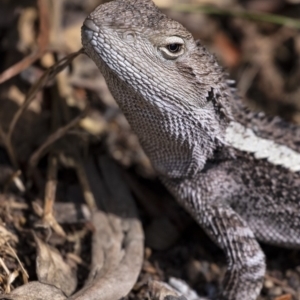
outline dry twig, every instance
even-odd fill
[[[19,169],[17,160],[15,154],[15,152],[11,143],[0,124],[0,138],[1,138],[6,149],[11,162],[15,169],[17,170]]]
[[[11,138],[16,125],[18,121],[23,113],[34,99],[39,90],[41,90],[44,86],[47,81],[51,80],[60,72],[72,62],[77,56],[83,52],[82,48],[80,50],[65,57],[59,61],[45,72],[41,77],[31,88],[28,93],[24,102],[20,108],[19,108],[10,124],[8,135],[8,139],[11,144]]]
[[[93,211],[96,209],[96,202],[89,183],[87,176],[86,171],[84,168],[83,164],[79,162],[75,162],[75,167],[76,173],[80,183],[83,193],[85,200],[90,210]]]
[[[91,186],[98,204],[105,208],[105,212],[101,211],[95,211],[92,218],[95,229],[93,240],[92,269],[88,280],[84,288],[69,299],[71,300],[94,300],[99,299],[106,300],[119,299],[127,295],[132,288],[136,281],[141,268],[143,257],[143,234],[140,222],[137,218],[136,210],[133,200],[127,187],[124,183],[116,166],[106,158],[102,158],[99,165],[104,178],[100,177],[93,162],[89,162],[87,166],[89,179]]]
[[[23,59],[9,68],[0,75],[0,84],[6,81],[20,73],[31,65],[42,56],[45,52],[48,46],[49,40],[49,8],[47,4],[47,0],[38,0],[39,20],[39,31],[37,41],[37,50],[33,53]]]
[[[53,66],[46,71],[36,83],[32,86],[27,95],[25,100],[18,110],[15,114],[10,124],[9,129],[7,135],[3,130],[0,125],[0,136],[2,139],[7,151],[11,161],[15,168],[18,169],[18,164],[13,145],[12,144],[12,136],[16,125],[23,113],[34,99],[36,95],[41,88],[45,85],[47,81],[52,79],[67,66],[80,54],[84,51],[81,48],[80,50],[65,57],[59,61]],[[76,119],[68,125],[70,125],[70,129],[73,125],[73,122],[77,123],[80,119],[80,117],[78,121]]]
[[[200,5],[182,4],[172,5],[172,10],[183,12],[200,12],[205,14],[218,15],[222,15],[247,19],[255,21],[266,22],[293,28],[300,29],[300,22],[298,19],[286,17],[284,16],[267,13],[243,10],[225,9],[218,8],[213,6]]]
[[[46,186],[45,191],[44,209],[43,216],[43,225],[49,227],[50,227],[59,235],[66,238],[66,234],[63,229],[58,223],[53,215],[53,207],[55,200],[56,195],[57,179],[57,159],[54,155],[50,155],[49,160],[48,173]]]
[[[44,154],[46,149],[55,142],[59,139],[66,135],[69,130],[78,124],[78,123],[86,114],[88,110],[88,106],[87,108],[78,116],[69,123],[66,125],[60,128],[48,137],[46,141],[34,152],[30,158],[29,163],[30,169],[32,170],[37,164],[42,155]]]

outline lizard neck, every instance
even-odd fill
[[[90,29],[83,37],[83,43],[88,54],[95,62],[104,76],[112,94],[124,113],[133,130],[137,135],[142,146],[159,175],[170,178],[188,178],[192,177],[203,169],[208,159],[213,158],[214,152],[225,144],[225,133],[231,118],[230,105],[231,91],[226,81],[226,77],[213,56],[208,53],[205,48],[188,36],[185,39],[186,54],[177,60],[166,60],[156,46],[151,44],[152,38],[146,39],[139,39],[142,35],[137,32],[134,43],[136,50],[140,50],[137,56],[130,46],[127,53],[115,40],[110,41],[111,45],[106,41],[106,47],[101,47],[101,41],[106,34],[99,31],[96,37]],[[119,35],[109,30],[111,35],[123,45],[128,46]]]
[[[225,133],[228,122],[221,117],[216,119],[215,103],[210,99],[206,106],[200,109],[188,106],[183,107],[175,104],[180,99],[173,99],[176,96],[166,95],[158,90],[150,96],[135,89],[124,81],[120,79],[108,67],[98,65],[107,82],[109,88],[131,126],[133,130],[137,135],[142,146],[149,158],[154,168],[161,177],[170,178],[190,178],[203,169],[207,160],[212,158],[216,150],[224,145],[225,139]]]

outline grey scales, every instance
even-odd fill
[[[127,119],[163,183],[179,202],[194,218],[216,244],[224,251],[227,261],[227,270],[217,300],[252,300],[257,298],[261,290],[265,272],[265,257],[257,240],[284,247],[300,248],[300,128],[295,125],[289,124],[277,117],[271,118],[261,113],[251,112],[232,91],[231,83],[215,59],[199,41],[195,41],[192,36],[182,25],[163,14],[151,0],[117,0],[98,6],[86,19],[82,28],[82,41],[86,54],[95,62],[105,78],[111,92]]]

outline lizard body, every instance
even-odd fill
[[[95,62],[106,79],[109,89],[119,105],[162,181],[174,196],[191,214],[211,238],[225,253],[228,265],[219,299],[234,300],[255,300],[261,289],[265,272],[265,257],[256,239],[284,247],[300,248],[300,131],[298,127],[287,123],[278,118],[268,118],[262,113],[252,113],[234,95],[226,77],[213,56],[180,24],[161,13],[151,0],[116,0],[100,6],[87,18],[82,29],[82,41],[86,52]]]

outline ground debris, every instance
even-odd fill
[[[31,299],[92,299],[101,293],[101,299],[200,299],[202,295],[213,298],[218,292],[220,280],[225,271],[226,264],[222,252],[214,246],[203,232],[172,198],[157,179],[149,161],[116,104],[96,66],[81,52],[80,28],[85,17],[101,0],[80,1],[76,0],[0,0],[0,161],[0,299],[26,300]],[[227,0],[154,0],[166,13],[182,23],[215,54],[236,82],[240,94],[255,109],[262,109],[300,124],[300,35],[293,22],[287,23],[299,16],[300,4],[298,0],[261,0],[257,1]],[[300,252],[262,245],[267,257],[268,270],[260,300],[300,300]],[[282,16],[281,24],[268,21],[269,14]],[[254,21],[258,14],[266,18]],[[214,13],[209,12],[208,7],[215,7]]]

